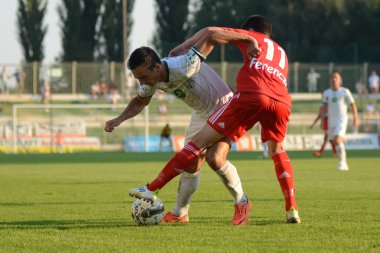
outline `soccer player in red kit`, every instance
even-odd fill
[[[262,127],[261,138],[263,142],[268,142],[268,150],[274,165],[278,181],[281,187],[285,200],[286,222],[291,223],[300,223],[295,197],[293,170],[289,157],[283,147],[283,142],[286,132],[290,114],[291,100],[287,90],[288,61],[285,51],[275,42],[269,38],[272,28],[270,22],[264,17],[255,15],[248,18],[244,23],[242,29],[236,29],[220,27],[210,27],[202,29],[192,37],[174,49],[169,56],[179,55],[192,47],[197,52],[197,56],[204,60],[217,44],[233,44],[239,47],[245,62],[237,75],[237,89],[233,97],[210,117],[207,124],[200,133],[195,136],[180,152],[176,153],[163,169],[156,179],[146,186],[130,189],[129,194],[135,197],[154,201],[156,192],[172,179],[184,171],[190,172],[191,165],[203,150],[222,138],[227,137],[235,142],[259,121]],[[233,219],[233,225],[246,225],[251,208],[251,202],[247,199],[245,203],[236,204]]]

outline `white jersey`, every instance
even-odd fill
[[[147,97],[152,96],[155,92],[157,88],[174,95],[179,99],[183,101],[195,111],[201,118],[208,118],[217,109],[223,104],[226,103],[233,93],[231,89],[218,75],[214,70],[205,63],[202,63],[203,58],[195,49],[191,49],[186,55],[175,57],[171,57],[162,59],[163,63],[167,65],[169,73],[168,82],[162,82],[158,83],[153,86],[142,84],[138,95],[141,97]]]
[[[324,91],[323,96],[323,103],[328,105],[328,116],[329,128],[332,127],[343,124],[343,125],[347,125],[348,118],[347,113],[347,106],[355,102],[353,97],[351,93],[347,88],[342,87],[335,91],[330,88]]]

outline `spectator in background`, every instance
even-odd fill
[[[55,138],[55,142],[56,148],[58,153],[62,153],[63,143],[63,136],[62,131],[63,130],[59,129],[56,134]]]
[[[377,94],[379,91],[379,84],[380,86],[379,81],[380,83],[379,78],[379,77],[374,69],[371,73],[371,74],[368,79],[369,85],[370,90],[372,94]]]
[[[311,92],[316,92],[317,90],[317,84],[319,77],[320,79],[320,74],[317,72],[316,72],[314,68],[311,68],[309,73],[307,75],[307,79],[308,91]]]
[[[100,94],[100,85],[99,81],[94,81],[96,82],[92,84],[91,87],[91,99],[95,100],[98,99],[98,98]]]
[[[173,146],[171,138],[171,134],[172,130],[169,124],[166,124],[162,130],[161,129],[160,138],[159,147],[159,151],[162,151],[162,145],[165,138],[168,142],[171,150],[173,150]]]
[[[1,70],[0,89],[1,94],[8,94],[8,72],[6,67],[3,67],[2,72]]]
[[[362,97],[368,98],[368,89],[367,89],[365,84],[363,82],[362,78],[361,78],[356,82],[355,87],[356,91],[358,95],[358,98],[360,99],[364,98]]]
[[[126,77],[126,97],[127,101],[131,101],[130,100],[133,96],[135,92],[135,84],[136,82],[131,72],[129,71]]]
[[[116,85],[114,81],[115,80],[111,80],[110,84],[109,85],[109,91],[110,97],[113,107],[114,110],[116,106],[117,105],[120,98],[120,97],[117,86]]]
[[[19,67],[18,67],[13,75],[15,79],[16,83],[17,90],[18,94],[23,94],[24,88],[24,82],[25,74],[21,68]]]
[[[43,86],[42,84],[40,91],[41,95],[41,101],[45,106],[45,112],[49,112],[48,105],[51,99],[51,88],[50,84],[48,80],[44,80]]]
[[[100,86],[100,94],[101,96],[106,98],[108,94],[108,87],[106,83],[104,82],[102,82]]]

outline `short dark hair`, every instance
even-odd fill
[[[128,60],[128,64],[127,65],[128,69],[132,70],[145,63],[148,64],[150,71],[154,68],[156,64],[161,64],[161,62],[160,58],[154,50],[148,47],[140,47],[133,51]]]
[[[272,31],[272,26],[270,22],[266,17],[258,15],[252,15],[245,20],[242,26],[242,28],[246,30],[251,29],[255,30],[254,31],[262,33],[268,36],[270,36]]]

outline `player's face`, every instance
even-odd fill
[[[335,73],[333,74],[332,74],[330,78],[331,88],[334,90],[336,90],[340,88],[342,81],[342,79],[340,75],[341,74]]]
[[[140,83],[141,84],[145,84],[150,86],[154,86],[155,84],[159,82],[159,71],[157,63],[156,66],[152,69],[150,69],[148,64],[144,63],[132,70],[131,71],[133,75]]]

